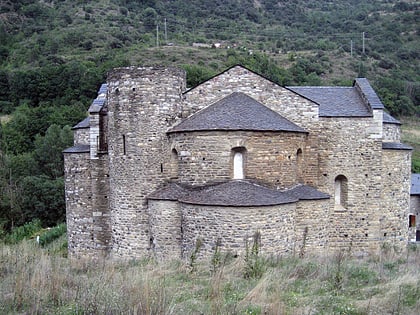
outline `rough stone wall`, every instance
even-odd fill
[[[102,252],[102,255],[107,255],[111,247],[111,222],[108,198],[109,196],[109,165],[107,155],[103,155],[98,158],[100,159],[91,160],[92,209],[93,229],[93,237],[96,250]]]
[[[210,257],[214,254],[217,240],[220,239],[220,252],[230,252],[235,255],[245,255],[245,240],[247,239],[252,247],[252,237],[257,232],[261,232],[261,245],[260,250],[263,255],[281,255],[293,252],[294,242],[294,219],[296,203],[275,206],[255,207],[233,207],[211,206],[200,206],[189,204],[181,204],[181,209],[183,221],[183,233],[182,256],[188,259],[195,248],[198,239],[202,240],[202,246],[199,252],[200,257]]]
[[[115,70],[108,75],[108,150],[110,165],[110,204],[112,231],[113,252],[114,256],[129,257],[140,257],[147,253],[149,246],[149,220],[147,212],[146,196],[152,192],[165,181],[169,178],[169,174],[163,167],[170,162],[170,148],[165,132],[174,121],[180,109],[181,94],[185,89],[185,71],[171,68],[121,68]]]
[[[417,216],[416,217],[416,226],[414,227],[409,227],[408,232],[408,240],[411,241],[415,241],[416,239],[416,231],[420,229],[420,196],[418,195],[414,195],[410,196],[410,207],[409,214]],[[408,221],[408,216],[407,219]]]
[[[77,129],[73,130],[74,140],[74,145],[79,144],[89,144],[89,128],[79,128],[81,129]]]
[[[324,200],[302,200],[298,202],[296,208],[294,233],[295,235],[295,248],[294,250],[296,255],[304,255],[308,253],[320,253],[321,251],[325,252],[328,248],[329,244],[329,199]]]
[[[399,246],[403,248],[406,243],[408,236],[408,215],[407,210],[410,209],[410,196],[411,176],[410,172],[411,168],[411,150],[384,150],[382,163],[383,165],[383,174],[382,178],[383,184],[383,190],[381,196],[382,206],[380,210],[380,238],[381,242],[390,243]]]
[[[155,256],[158,260],[169,259],[177,259],[181,258],[182,230],[182,223],[180,206],[178,202],[165,200],[149,200],[148,205],[148,210],[150,219],[151,247]]]
[[[202,132],[195,132],[171,134],[172,146],[178,151],[178,177],[179,181],[192,184],[203,184],[210,181],[224,180],[233,178],[233,156],[232,149],[236,147],[242,147],[246,148],[245,157],[245,178],[258,180],[279,188],[289,187],[296,184],[298,180],[297,157],[297,152],[300,148],[305,156],[307,134],[302,133],[276,132],[217,131],[209,132]],[[300,166],[305,169],[304,161]]]
[[[388,142],[400,142],[401,140],[401,130],[400,125],[394,124],[388,124],[384,123],[383,126],[383,141]]]
[[[67,225],[68,249],[69,257],[74,258],[81,256],[94,256],[95,252],[91,197],[92,198],[91,182],[89,153],[81,154],[64,154],[65,178],[65,191],[66,207],[67,211],[66,215]]]
[[[322,118],[323,131],[319,136],[320,149],[319,185],[318,189],[333,196],[330,200],[330,227],[329,240],[332,248],[344,248],[353,250],[356,255],[376,249],[378,245],[379,218],[378,214],[381,209],[381,202],[382,150],[381,140],[375,132],[377,123],[373,118]],[[335,179],[341,174],[347,179],[346,196],[346,205],[335,205]]]
[[[234,92],[243,92],[309,132],[304,151],[306,153],[305,158],[306,167],[304,176],[306,184],[317,186],[318,174],[316,171],[318,167],[318,134],[320,133],[319,116],[319,106],[315,103],[250,71],[242,67],[234,67],[193,89],[184,94],[183,111],[182,116],[187,117],[199,110],[229,95]]]

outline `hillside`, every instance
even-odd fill
[[[368,77],[390,113],[399,118],[410,116],[415,126],[420,114],[420,78],[418,22],[420,9],[418,1],[361,0],[341,1],[316,0],[305,1],[253,0],[203,1],[169,0],[165,1],[107,0],[92,1],[82,0],[5,0],[0,3],[0,177],[0,228],[7,229],[39,217],[46,226],[62,221],[65,216],[62,150],[73,143],[70,127],[86,116],[86,110],[109,70],[115,67],[131,65],[167,65],[183,67],[187,71],[188,85],[192,86],[235,64],[241,64],[282,85],[351,85],[356,76]],[[416,134],[407,141],[418,149]],[[420,158],[416,150],[414,165],[419,165]]]

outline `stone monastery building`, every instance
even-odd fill
[[[259,232],[261,253],[269,255],[324,252],[343,248],[357,255],[364,255],[375,251],[386,241],[403,248],[409,240],[410,182],[411,148],[400,142],[400,123],[385,112],[383,105],[367,80],[359,77],[351,87],[283,87],[241,66],[235,66],[187,91],[185,71],[174,68],[152,67],[134,67],[114,69],[109,75],[89,109],[89,117],[74,127],[75,145],[64,151],[68,239],[70,257],[109,255],[122,258],[153,256],[159,259],[190,257],[198,242],[202,243],[200,255],[208,258],[216,249],[242,256],[245,251],[245,243]]]

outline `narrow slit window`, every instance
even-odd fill
[[[416,216],[414,215],[409,215],[409,227],[416,227]]]
[[[345,208],[347,207],[348,191],[348,182],[346,177],[342,175],[340,175],[336,177],[334,185],[335,195],[335,203],[336,205],[340,205]]]
[[[123,155],[126,155],[126,136],[124,135],[122,136],[123,144]]]
[[[233,179],[244,179],[245,177],[245,155],[246,149],[242,147],[238,148],[234,148],[232,151],[233,155]]]

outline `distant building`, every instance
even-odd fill
[[[411,193],[410,202],[410,209],[408,217],[409,237],[409,242],[420,242],[420,224],[419,220],[420,216],[420,174],[412,174],[411,179],[411,186],[410,195]]]
[[[199,240],[203,245],[199,254],[204,257],[212,255],[217,245],[221,251],[243,256],[246,242],[258,232],[261,236],[261,253],[272,255],[286,255],[303,252],[314,253],[345,248],[356,255],[364,255],[377,251],[384,242],[403,248],[412,237],[411,216],[419,214],[410,209],[410,184],[411,148],[400,141],[400,122],[386,113],[383,105],[366,79],[358,77],[350,87],[283,87],[241,66],[235,66],[187,91],[185,72],[176,68],[144,67],[119,68],[112,71],[89,109],[89,117],[74,127],[75,145],[64,151],[68,239],[70,257],[106,255],[122,258],[152,256],[162,259],[172,257],[189,258]],[[418,195],[412,188],[412,198]]]

